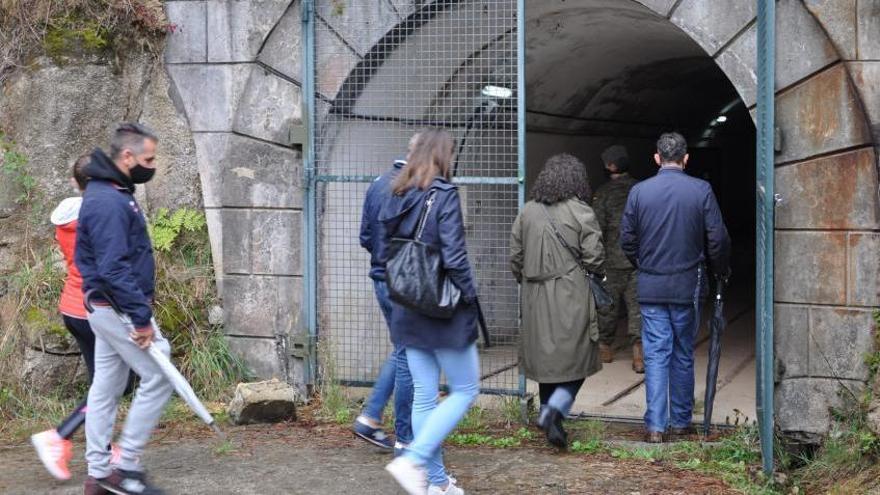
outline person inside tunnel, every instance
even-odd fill
[[[755,417],[754,375],[755,213],[755,129],[749,107],[718,65],[691,37],[666,19],[633,2],[581,1],[558,6],[552,3],[527,6],[526,31],[526,194],[527,198],[544,161],[557,153],[570,153],[585,163],[590,181],[598,192],[591,205],[601,217],[611,202],[602,191],[614,186],[624,171],[633,184],[654,176],[658,170],[653,158],[656,137],[665,132],[678,131],[687,139],[691,159],[685,173],[710,182],[733,240],[732,268],[726,313],[729,324],[724,338],[719,386],[714,418],[716,422],[741,422]],[[644,411],[644,384],[641,365],[640,326],[626,296],[626,284],[621,281],[619,304],[603,315],[603,331],[600,339],[603,369],[593,377],[571,409],[574,416],[640,418]],[[701,414],[707,354],[707,326],[704,320],[696,339],[696,416]],[[617,212],[612,213],[602,232],[607,244],[616,243]]]

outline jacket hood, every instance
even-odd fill
[[[84,169],[85,174],[91,179],[104,180],[113,182],[127,189],[131,193],[135,193],[135,186],[131,179],[120,171],[115,164],[104,151],[96,147],[91,156],[91,161]]]
[[[50,216],[51,223],[57,226],[65,225],[77,220],[82,202],[82,197],[77,196],[64,199],[53,211]]]
[[[436,177],[427,190],[421,190],[417,188],[408,189],[403,195],[391,195],[384,203],[378,220],[384,225],[388,232],[396,232],[401,223],[410,213],[415,208],[419,207],[425,203],[428,193],[433,189],[446,190],[458,188],[454,185],[442,178]]]
[[[384,225],[388,232],[395,232],[403,219],[415,208],[423,204],[430,189],[424,191],[417,188],[413,188],[400,195],[393,194],[386,199],[379,216],[379,221]]]

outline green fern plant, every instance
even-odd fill
[[[169,253],[182,232],[198,232],[206,227],[206,218],[204,213],[193,209],[185,208],[178,209],[171,213],[165,208],[160,208],[148,226],[149,234],[155,250]]]

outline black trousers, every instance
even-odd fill
[[[94,362],[95,336],[87,320],[63,315],[63,320],[66,328],[78,343],[80,351],[87,368],[90,385],[94,375]],[[64,439],[68,439],[84,424],[87,407],[87,396],[75,407],[74,411],[59,424],[56,429],[59,435]],[[125,393],[129,394],[134,388],[134,373],[130,372],[128,385]]]
[[[546,405],[550,397],[557,388],[560,387],[565,388],[570,393],[571,397],[576,397],[578,392],[586,379],[579,379],[570,382],[550,383],[539,383],[539,393],[540,403],[542,406]]]

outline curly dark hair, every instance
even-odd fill
[[[555,155],[548,159],[536,180],[531,192],[532,200],[549,205],[572,198],[576,198],[586,202],[590,201],[592,194],[588,176],[584,165],[576,156],[565,153]]]

